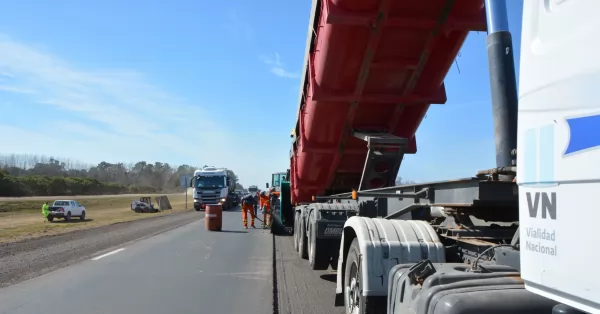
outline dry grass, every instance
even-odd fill
[[[185,210],[185,194],[167,194],[174,211],[169,210],[158,213],[135,213],[130,209],[130,205],[133,200],[139,199],[139,196],[125,195],[89,197],[61,197],[49,199],[40,198],[12,199],[0,199],[0,243],[16,241],[24,239],[57,234],[100,226],[169,214]],[[41,211],[41,207],[45,201],[53,201],[57,199],[75,199],[86,207],[86,219],[82,221],[75,217],[68,223],[61,219],[45,223]],[[192,199],[188,195],[188,210],[191,210],[193,204]],[[153,197],[159,195],[144,195]]]

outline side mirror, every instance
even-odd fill
[[[269,183],[266,183],[266,187],[268,190],[269,186]]]

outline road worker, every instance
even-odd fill
[[[253,208],[256,203],[254,196],[255,195],[249,194],[247,194],[241,198],[242,210],[242,215],[243,225],[246,230],[248,228],[247,221],[247,216],[249,211],[251,218],[250,222],[250,226],[255,229],[255,223],[254,225],[255,217],[254,208]]]
[[[49,206],[48,202],[44,202],[46,203],[42,206],[42,212],[44,219],[44,221],[45,223],[50,212],[49,207]]]
[[[270,226],[270,214],[271,209],[270,202],[270,196],[264,191],[263,190],[260,194],[261,203],[261,207],[263,211],[263,220],[262,227],[265,228],[269,228]]]

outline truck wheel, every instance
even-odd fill
[[[71,212],[67,212],[67,214],[64,219],[67,223],[68,222],[71,220]]]
[[[295,212],[294,219],[294,230],[293,228],[294,234],[293,232],[294,240],[293,238],[294,244],[294,248],[297,253],[299,250],[299,229],[300,229],[298,225],[299,221],[299,213],[297,212]]]
[[[299,232],[298,237],[299,235],[299,248],[298,253],[299,251],[299,256],[303,259],[308,259],[308,252],[307,241],[305,224],[304,219],[303,220],[301,216],[299,219],[299,226],[300,224]]]
[[[315,224],[311,223],[309,225],[309,239],[308,244],[309,258],[309,262],[311,269],[316,270],[327,270],[329,266],[330,262],[330,256],[328,250],[327,241],[317,239],[316,235],[316,231]]]
[[[361,253],[357,237],[352,242],[346,258],[346,264],[344,278],[344,285],[343,289],[344,295],[344,303],[347,314],[353,314],[357,313],[362,314],[386,313],[386,304],[387,298],[378,296],[376,297],[367,297],[363,296],[362,272],[363,272],[362,264],[359,257]]]
[[[54,220],[54,217],[52,216],[48,216],[47,219],[50,223],[51,222]]]
[[[80,216],[80,220],[83,220],[81,221],[85,220],[85,218],[86,214],[85,211],[82,211],[82,214]]]

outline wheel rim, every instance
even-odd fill
[[[301,251],[304,247],[304,240],[305,232],[303,223],[301,221],[300,225],[301,227],[299,237],[299,244],[301,248]]]
[[[313,228],[309,227],[309,236],[307,237],[308,239],[308,244],[309,258],[312,263],[313,260],[313,253],[314,247],[312,241],[312,229]]]
[[[294,231],[294,241],[295,247],[297,250],[298,246],[298,232],[299,228],[297,228],[298,224],[298,219],[297,214],[295,218]]]
[[[359,313],[360,303],[360,280],[358,274],[358,265],[354,261],[351,266],[350,272],[349,281],[346,285],[346,289],[345,290],[347,311],[348,313],[357,314]]]

